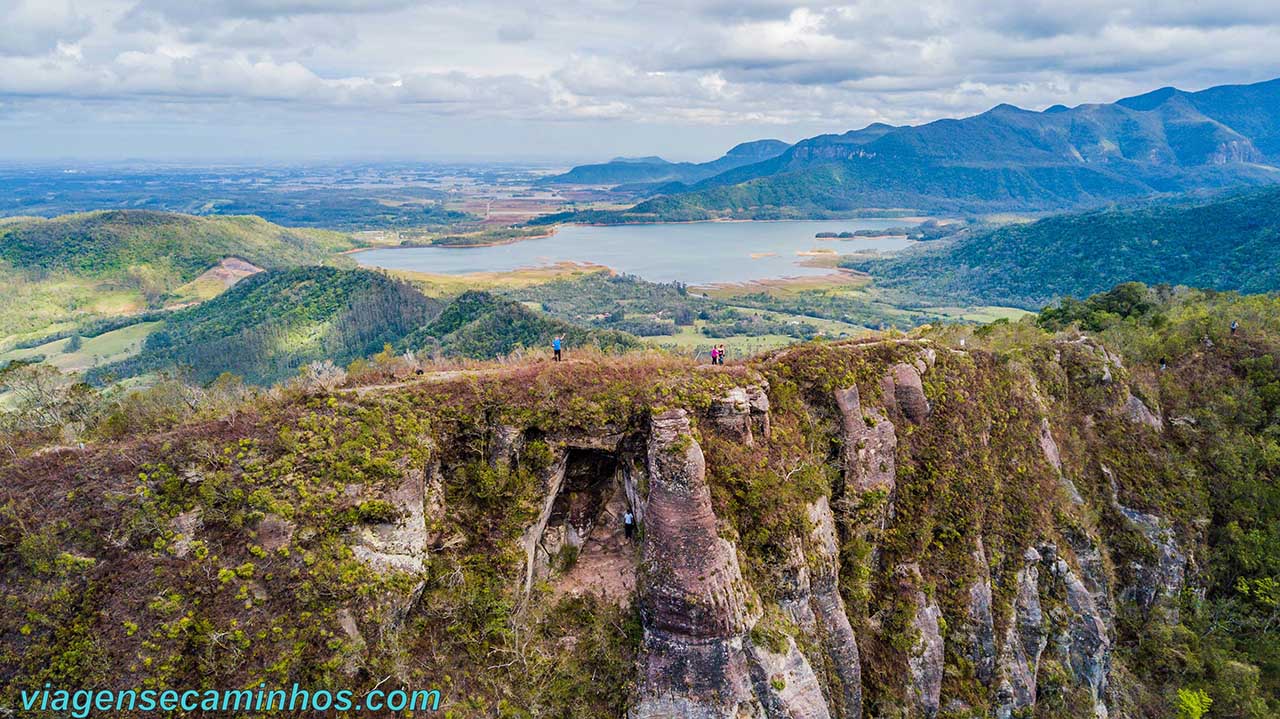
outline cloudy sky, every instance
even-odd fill
[[[879,121],[898,124],[974,114],[1002,101],[1037,109],[1056,103],[1103,102],[1170,84],[1187,89],[1280,77],[1280,2],[1269,0],[879,0],[836,3],[765,0],[424,0],[0,0],[0,160],[56,159],[535,159],[574,161],[624,154],[661,154],[673,159],[709,159],[738,141],[767,136],[791,140]]]

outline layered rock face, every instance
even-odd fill
[[[813,671],[791,641],[781,653],[752,644],[747,634],[760,617],[759,601],[742,578],[733,544],[718,536],[702,450],[692,436],[688,418],[684,410],[672,410],[652,418],[648,446],[648,494],[645,500],[646,533],[640,570],[639,601],[644,628],[640,685],[637,700],[629,715],[634,719],[748,717],[754,716],[827,717],[826,706]]]
[[[355,677],[362,657],[401,640],[423,589],[451,588],[464,573],[439,571],[432,559],[465,543],[502,542],[513,624],[567,597],[589,597],[640,621],[633,676],[617,710],[631,719],[861,719],[865,717],[1022,717],[1041,712],[1094,719],[1125,714],[1116,703],[1116,616],[1126,604],[1156,621],[1176,619],[1176,597],[1188,581],[1187,550],[1167,519],[1123,504],[1128,470],[1093,457],[1106,423],[1152,438],[1167,429],[1159,414],[1129,391],[1119,360],[1093,344],[1064,342],[1037,375],[961,349],[938,350],[923,341],[834,345],[802,369],[760,367],[668,404],[666,392],[648,395],[630,411],[572,412],[573,423],[486,414],[458,436],[413,437],[417,460],[379,465],[387,479],[367,487],[354,482],[330,499],[356,508],[378,502],[369,519],[341,529],[342,548],[368,571],[392,580],[377,612],[356,602],[325,615],[331,632],[355,647],[342,669]],[[485,493],[515,487],[522,513],[505,536],[493,507],[469,538],[450,519],[479,505],[449,506],[466,500],[477,464]],[[275,513],[253,516],[254,540],[278,561],[304,548],[316,531]],[[190,562],[218,515],[185,505],[167,519],[173,562]],[[1120,555],[1109,546],[1102,514],[1151,547],[1138,556]],[[622,516],[635,518],[634,537],[624,533]],[[271,587],[245,583],[250,597]]]
[[[867,710],[861,642],[903,644],[904,654],[875,669],[901,677],[896,705],[904,715],[931,718],[950,712],[977,712],[997,717],[1017,717],[1036,708],[1045,672],[1063,672],[1084,702],[1074,716],[1108,717],[1116,597],[1104,552],[1092,530],[1063,527],[1018,547],[1014,568],[996,567],[980,534],[963,570],[973,578],[959,592],[959,613],[948,616],[928,567],[912,562],[886,567],[880,544],[885,533],[912,519],[895,513],[902,426],[928,427],[935,409],[925,394],[923,379],[936,363],[933,349],[883,369],[876,400],[868,403],[856,384],[832,393],[839,461],[838,505],[822,497],[805,509],[810,532],[788,539],[788,561],[781,569],[782,584],[771,593],[800,633],[772,651],[751,642],[751,625],[759,619],[751,589],[745,589],[732,544],[720,538],[703,476],[705,460],[683,411],[655,416],[648,439],[649,494],[645,502],[646,538],[639,591],[645,626],[640,696],[631,717],[862,717]],[[841,597],[841,574],[850,570],[840,552],[845,538],[858,538],[870,547],[870,572],[886,577],[882,602],[896,596],[909,615],[901,641],[884,634],[882,617],[857,617]],[[1069,513],[1088,504],[1065,471],[1063,455],[1046,414],[1019,440],[1052,478],[1043,501]],[[715,432],[754,447],[769,424],[767,403],[751,400],[743,387],[714,400],[705,414]],[[1181,581],[1176,544],[1154,519],[1121,507],[1122,513],[1163,549],[1161,565],[1139,573],[1161,587]],[[988,694],[979,707],[947,692],[947,646],[966,658],[971,679]],[[1135,414],[1133,397],[1126,392],[1114,403],[1117,416],[1159,431],[1160,425]],[[1110,384],[1120,367],[1117,358],[1100,351],[1094,380]],[[1124,588],[1119,599],[1149,606],[1159,591],[1142,584]],[[1032,381],[1023,388],[1032,407],[1047,414],[1050,405]],[[880,499],[867,515],[867,497]],[[997,596],[994,582],[1007,583]]]

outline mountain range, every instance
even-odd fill
[[[1280,79],[1255,84],[1220,86],[1193,93],[1169,87],[1107,104],[1057,105],[1038,112],[1003,104],[976,116],[898,127],[877,123],[858,130],[807,138],[771,156],[738,165],[695,181],[683,180],[653,188],[658,194],[625,211],[579,213],[578,219],[601,222],[708,219],[719,217],[764,218],[842,214],[883,208],[964,212],[1076,208],[1159,194],[1272,183],[1280,178]],[[576,168],[561,178],[584,177],[587,168]]]
[[[765,139],[736,145],[718,159],[704,163],[672,162],[656,156],[632,158],[620,157],[605,163],[578,166],[565,173],[545,178],[542,184],[623,185],[629,184],[659,186],[665,183],[695,183],[721,174],[736,168],[771,159],[786,151],[791,145],[779,140]]]

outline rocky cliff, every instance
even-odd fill
[[[8,463],[0,535],[0,682],[14,692],[50,681],[121,687],[203,685],[438,686],[453,716],[791,717],[1117,717],[1149,714],[1131,657],[1117,652],[1122,639],[1178,623],[1178,597],[1197,586],[1195,506],[1174,516],[1149,490],[1177,449],[1147,380],[1091,339],[1045,341],[1016,356],[921,339],[803,345],[728,368],[692,367],[673,359],[635,359],[612,364],[528,365],[434,377],[397,386],[281,396],[224,418],[128,440],[49,450]],[[639,522],[634,538],[625,536],[620,517],[630,510]]]

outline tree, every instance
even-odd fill
[[[1176,702],[1177,719],[1201,719],[1213,703],[1211,698],[1203,690],[1182,688],[1177,691]]]
[[[83,341],[80,335],[76,334],[71,336],[63,348],[63,353],[71,353],[78,352],[82,347]]]

